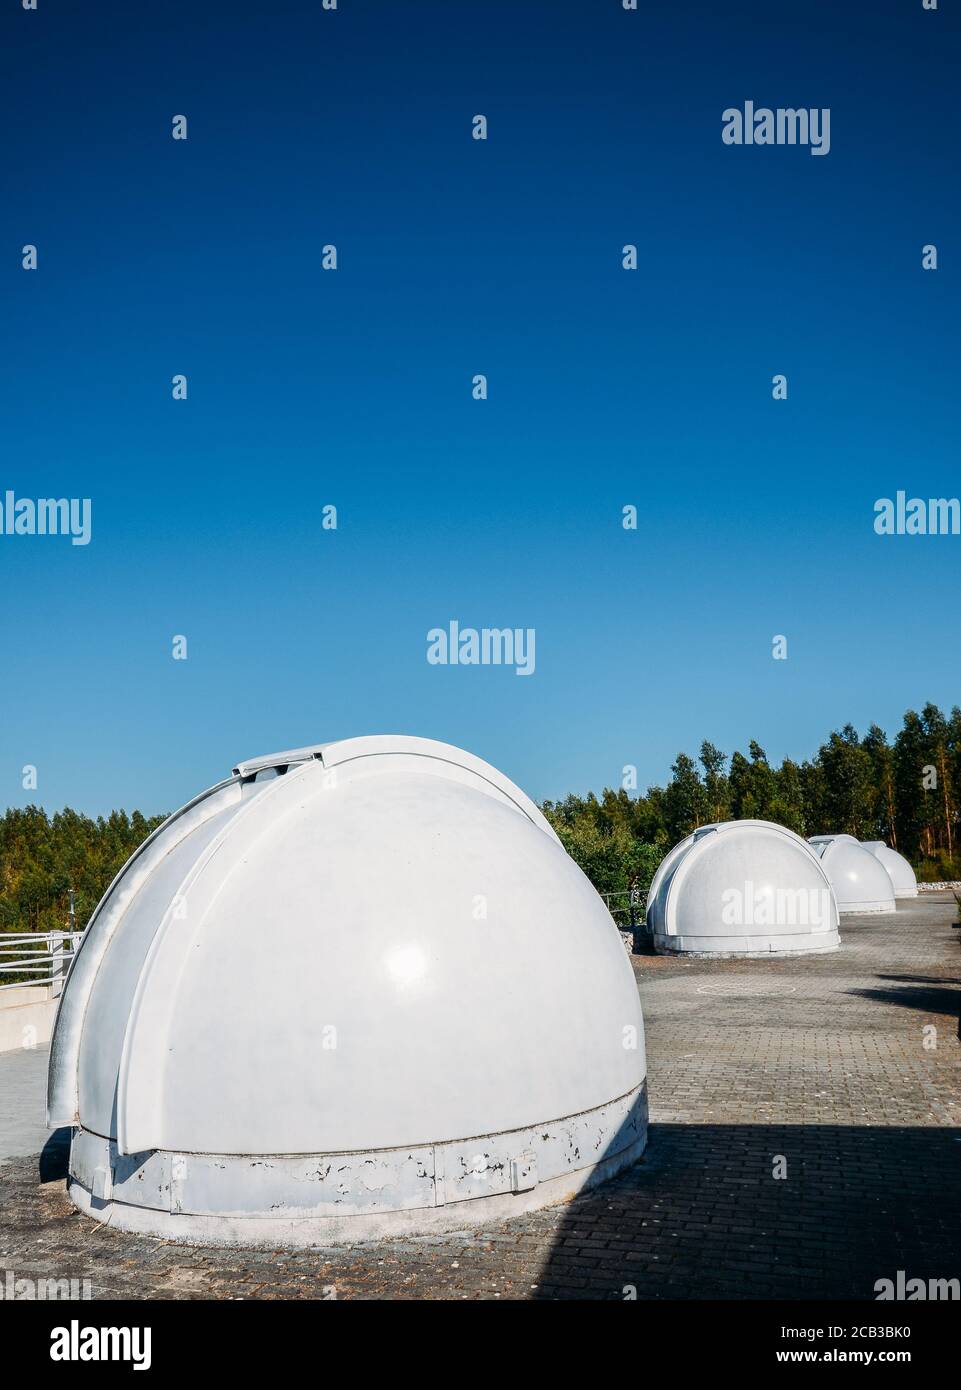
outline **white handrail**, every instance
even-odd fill
[[[43,933],[0,933],[0,991],[8,989],[43,986],[62,986],[67,970],[83,936],[83,932],[54,931]],[[28,980],[1,981],[4,975],[30,976]]]

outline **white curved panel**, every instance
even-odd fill
[[[309,1152],[422,1143],[518,1128],[535,1112],[546,1119],[591,1108],[600,1089],[607,1099],[627,1093],[643,1078],[643,1055],[619,1046],[623,1027],[636,1022],[636,987],[618,935],[594,890],[559,846],[494,798],[459,783],[392,764],[378,774],[344,767],[335,787],[312,768],[274,784],[253,815],[230,830],[230,858],[212,856],[186,890],[190,924],[167,924],[132,1011],[120,1139],[125,1152],[157,1147],[226,1153]],[[256,924],[236,950],[230,947],[241,919]],[[310,981],[308,991],[292,987],[297,977]]]
[[[139,847],[118,873],[92,915],[74,959],[59,1002],[51,1044],[47,1085],[47,1122],[50,1127],[71,1125],[79,1122],[78,1076],[80,1047],[90,996],[112,938],[124,923],[129,909],[164,859],[184,839],[225,808],[239,805],[243,793],[239,782],[233,778],[202,793],[162,823]]]
[[[297,783],[313,765],[306,764],[262,785],[258,795],[242,803],[214,837],[204,841],[180,883],[176,898],[157,905],[157,925],[142,968],[126,1001],[126,1026],[117,1079],[117,1140],[121,1152],[129,1154],[163,1146],[163,1116],[167,1113],[166,1070],[175,1041],[171,1029],[183,979],[202,967],[193,954],[207,913],[237,862],[244,862],[269,823],[277,801],[297,797]],[[230,988],[236,960],[246,954],[246,942],[266,925],[251,913],[249,904],[241,903],[229,926],[231,934],[223,943],[223,959],[204,961],[203,1000],[204,1025],[208,1039],[220,1037],[220,1023],[232,1002]],[[205,1107],[211,1111],[214,1096],[220,1102],[216,1076],[210,1064],[217,1047],[206,1047],[193,1058],[194,1083],[203,1090]],[[240,1067],[258,1036],[250,1033],[245,1051],[236,1061]],[[242,1003],[249,1017],[254,1000],[249,997]],[[81,1111],[81,1124],[88,1127]]]
[[[918,896],[918,886],[916,876],[912,866],[906,858],[882,841],[863,842],[863,847],[878,859],[887,871],[893,885],[895,900]]]
[[[896,911],[893,886],[885,867],[859,842],[850,835],[818,836],[812,842],[834,889],[841,913],[887,913]]]
[[[87,1009],[93,1026],[83,1028],[78,1057],[78,1118],[89,1131],[107,1137],[117,1134],[115,1110],[118,1078],[128,1019],[128,1001],[133,997],[159,922],[172,903],[175,911],[183,881],[197,856],[233,816],[240,802],[233,802],[202,823],[176,843],[142,881],[126,907],[122,929],[113,931],[88,994]]]
[[[463,780],[490,794],[497,794],[513,806],[559,845],[560,841],[553,828],[533,801],[518,787],[498,770],[474,755],[453,746],[429,739],[397,735],[383,735],[344,740],[324,746],[322,757],[324,766],[329,769],[366,758],[377,758],[377,768],[384,767],[383,758],[404,758],[404,766],[452,779]],[[419,763],[411,762],[415,758],[424,759]]]

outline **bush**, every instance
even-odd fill
[[[915,870],[919,883],[948,882],[961,881],[961,857],[948,855],[946,851],[937,851],[933,857],[926,858],[915,864]]]

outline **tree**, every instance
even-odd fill
[[[927,779],[925,768],[929,762],[927,755],[927,741],[920,717],[915,711],[909,709],[904,715],[903,726],[896,737],[894,747],[894,772],[897,821],[902,838],[902,850],[911,857],[921,854],[930,854],[933,849],[930,834],[931,808],[931,789],[924,786]]]
[[[664,805],[665,827],[669,840],[674,843],[684,838],[700,825],[708,822],[708,802],[706,793],[695,764],[687,754],[679,753],[672,767],[673,778],[664,792]]]
[[[8,810],[0,820],[0,931],[43,932],[62,929],[68,925],[69,891],[75,890],[77,927],[82,930],[110,882],[131,854],[164,818],[114,812],[109,818],[93,820],[68,808],[50,817],[37,805]]]
[[[727,756],[707,740],[701,744],[699,760],[704,770],[703,780],[711,821],[720,822],[728,818],[730,802],[730,794],[728,781],[725,771]]]
[[[861,746],[856,730],[849,723],[839,732],[831,733],[828,743],[821,747],[818,756],[824,775],[824,811],[829,824],[821,833],[848,833],[861,840],[873,832],[876,796],[871,758]]]
[[[785,759],[776,774],[776,792],[770,815],[774,821],[785,826],[803,836],[807,833],[807,820],[804,787],[801,770],[797,764],[789,759]]]
[[[731,758],[729,780],[730,813],[733,819],[748,819],[757,818],[756,808],[753,791],[753,779],[751,765],[741,752],[735,751]]]
[[[777,795],[777,783],[775,775],[768,763],[765,751],[754,739],[749,742],[750,761],[739,752],[732,754],[729,780],[731,816],[735,819],[769,819]]]
[[[948,722],[938,707],[930,703],[924,706],[921,716],[921,723],[925,738],[929,760],[928,766],[935,768],[938,810],[931,809],[932,820],[930,828],[935,846],[946,850],[949,857],[953,855],[953,823],[955,816],[954,798],[949,750],[950,732]]]
[[[874,826],[877,837],[889,842],[893,848],[897,849],[897,819],[894,770],[895,764],[894,753],[883,730],[873,723],[862,741],[862,748],[871,760],[873,783],[876,791]]]
[[[751,762],[750,775],[755,809],[755,816],[762,819],[771,819],[777,792],[776,776],[768,763],[765,751],[756,741],[750,740],[749,747]]]

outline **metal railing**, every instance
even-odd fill
[[[648,936],[646,921],[647,890],[631,889],[601,895],[610,914],[620,930],[632,932],[634,939],[632,948],[635,953],[641,948]]]
[[[54,994],[59,994],[70,963],[82,937],[82,932],[55,931],[46,933],[0,933],[0,991],[35,986],[54,986]]]

